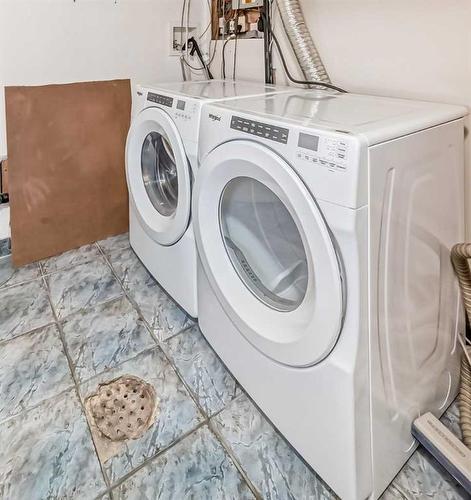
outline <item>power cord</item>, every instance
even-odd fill
[[[227,44],[232,40],[236,38],[237,37],[233,34],[232,33],[226,40],[223,45],[222,52],[222,75],[223,79],[226,79],[226,68],[225,51]]]

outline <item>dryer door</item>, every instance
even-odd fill
[[[191,184],[190,167],[179,132],[169,115],[159,108],[149,107],[138,114],[131,124],[126,147],[126,175],[132,203],[147,233],[158,243],[164,245],[171,245],[180,239],[188,227],[191,205]]]
[[[194,209],[194,227],[203,266],[213,289],[228,315],[248,341],[267,356],[283,364],[294,366],[307,366],[317,363],[326,357],[337,341],[342,326],[344,309],[343,286],[340,263],[330,233],[314,199],[295,171],[279,156],[267,148],[253,142],[240,140],[226,143],[213,150],[202,163],[195,186]]]

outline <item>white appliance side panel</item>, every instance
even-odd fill
[[[136,209],[130,201],[130,245],[150,273],[173,299],[192,317],[198,316],[196,281],[196,247],[191,221],[187,230],[181,239],[172,246],[161,246],[149,236],[142,226],[136,214]]]
[[[440,416],[456,396],[459,377],[459,353],[456,344],[456,334],[464,325],[457,286],[450,260],[450,247],[464,239],[464,219],[463,120],[458,120],[370,148],[369,160],[370,210],[370,313],[373,446],[373,468],[375,487],[375,498],[379,496],[414,450],[416,444],[410,433],[412,421],[426,410]]]
[[[253,347],[237,329],[224,311],[199,262],[198,267],[198,299],[200,327],[204,335],[240,383],[286,438],[323,479],[330,485],[343,500],[365,500],[372,492],[369,404],[367,306],[367,208],[356,211],[325,203],[319,203],[338,244],[346,271],[347,293],[347,306],[344,326],[337,344],[329,356],[317,365],[307,368],[292,368],[275,362]]]

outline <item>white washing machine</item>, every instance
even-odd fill
[[[451,245],[464,239],[463,107],[367,96],[311,91],[207,105],[203,108],[200,142],[201,162],[193,198],[194,227],[199,254],[198,275],[199,322],[204,335],[250,395],[296,449],[343,500],[378,498],[417,446],[410,433],[411,422],[425,410],[441,415],[457,394],[459,355],[456,335],[465,325],[449,256]]]
[[[270,93],[293,91],[288,87],[275,87],[253,82],[213,80],[209,81],[164,83],[147,86],[137,86],[133,99],[133,116],[126,146],[126,172],[130,198],[130,244],[149,271],[175,301],[193,317],[197,317],[196,271],[196,251],[191,222],[191,195],[193,179],[196,173],[200,114],[203,103],[237,97],[260,95]]]

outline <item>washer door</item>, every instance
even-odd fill
[[[191,183],[190,168],[180,135],[173,121],[164,111],[153,106],[142,111],[132,122],[128,136],[126,150],[126,170],[129,192],[138,215],[147,233],[158,243],[164,245],[171,245],[180,239],[188,227],[191,205]]]
[[[240,140],[226,143],[213,150],[202,163],[195,186],[194,209],[194,228],[201,260],[213,289],[226,312],[246,339],[267,356],[283,364],[301,367],[317,363],[326,357],[337,341],[342,326],[344,307],[341,268],[329,231],[314,199],[294,170],[279,156],[267,148],[253,142]]]

